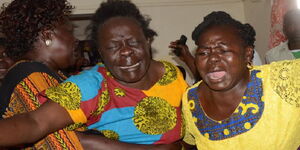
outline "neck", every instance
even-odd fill
[[[247,83],[248,82],[241,82],[236,85],[236,86],[231,89],[227,91],[207,91],[207,95],[209,95],[209,103],[213,105],[218,108],[223,109],[221,108],[235,107],[240,103],[246,89]]]
[[[288,46],[289,50],[291,50],[300,49],[300,39],[297,39],[293,40],[289,40],[288,42]]]
[[[51,60],[39,55],[35,55],[35,53],[28,53],[30,54],[26,54],[23,58],[22,56],[22,59],[27,60],[29,60],[39,62],[45,65],[51,70],[55,72],[58,72],[59,68],[55,67],[56,65],[54,63],[53,64]]]
[[[250,78],[249,71],[245,78],[230,89],[222,91],[215,91],[211,89],[204,83],[199,86],[198,92],[200,96],[200,101],[203,108],[207,115],[216,120],[222,120],[228,118],[234,111],[240,103],[245,92],[247,87],[247,83],[248,83]]]

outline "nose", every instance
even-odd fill
[[[213,64],[220,61],[220,56],[218,52],[213,52],[209,55],[208,62],[211,64]]]
[[[129,55],[133,54],[133,52],[132,48],[131,48],[125,44],[124,44],[120,51],[120,54],[123,56],[131,56]]]

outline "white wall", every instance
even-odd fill
[[[0,4],[1,4],[2,7],[2,4],[11,2],[13,0],[1,0]]]
[[[271,19],[271,0],[245,0],[244,3],[245,16],[246,22],[251,24],[254,28],[256,31],[256,40],[255,47],[256,45],[256,50],[259,54],[264,64],[265,60],[265,53],[269,50],[268,47],[270,33]]]

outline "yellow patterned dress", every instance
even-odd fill
[[[25,61],[21,61],[16,64],[8,73],[9,78],[6,78],[4,83],[2,86],[0,91],[1,95],[1,111],[3,107],[4,114],[0,118],[8,118],[14,115],[27,112],[32,111],[38,108],[41,104],[36,97],[38,93],[45,90],[50,87],[58,85],[61,79],[43,64],[37,62]],[[49,135],[43,139],[32,145],[28,145],[25,147],[19,147],[15,149],[27,149],[50,150],[78,150],[83,149],[75,133],[71,131],[64,130],[60,130]],[[3,95],[7,95],[8,100],[5,105],[4,102]],[[7,88],[11,86],[12,91],[7,92]],[[16,86],[12,86],[13,81],[18,83],[13,84]],[[21,81],[19,82],[15,80]]]
[[[183,113],[186,120],[187,129],[184,141],[189,144],[196,145],[198,149],[205,150],[278,150],[296,150],[300,145],[300,58],[299,60],[275,62],[269,65],[259,66],[254,67],[251,71],[251,79],[244,94],[244,97],[235,111],[230,117],[221,121],[216,121],[208,117],[200,105],[196,90],[201,81],[188,89],[183,98]]]
[[[142,90],[126,87],[116,81],[101,63],[90,70],[85,71],[78,75],[71,77],[58,87],[46,90],[45,96],[66,108],[75,123],[79,124],[87,124],[89,129],[94,129],[99,131],[108,138],[118,140],[123,142],[139,144],[166,144],[174,142],[182,138],[182,128],[181,99],[183,94],[187,87],[185,82],[179,69],[169,62],[162,62],[164,65],[165,73],[157,83],[148,90]]]

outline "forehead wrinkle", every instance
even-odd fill
[[[129,28],[128,26],[122,25],[123,26],[118,26],[115,28],[113,29],[115,30],[111,30],[112,35],[116,36],[114,37],[117,38],[128,38],[132,36],[130,33],[131,32],[132,32]]]
[[[200,39],[200,43],[202,45],[198,45],[205,48],[212,48],[217,47],[221,44],[220,43],[225,43],[223,42],[222,42],[222,38],[223,40],[222,36],[212,36],[212,37],[207,40],[208,41],[202,41],[204,42],[203,44]],[[212,45],[214,46],[209,46]],[[223,45],[225,44],[222,44]]]
[[[133,35],[138,34],[140,34],[136,32],[143,32],[138,22],[133,19],[125,17],[115,17],[117,18],[112,18],[108,20],[103,24],[101,26],[99,29],[98,34],[107,36],[108,34],[117,38],[132,38]],[[119,19],[121,20],[116,20]],[[104,34],[102,33],[105,32]]]

